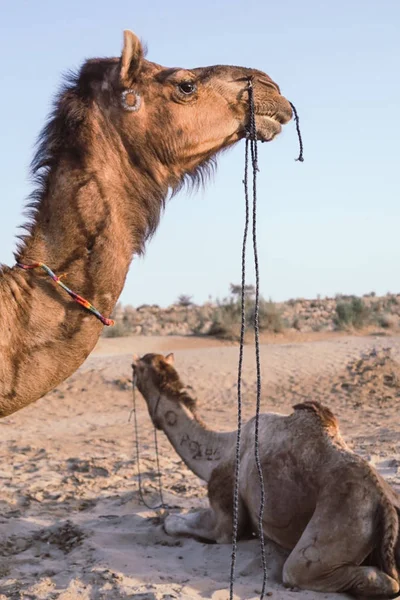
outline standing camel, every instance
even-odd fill
[[[399,532],[400,498],[385,480],[363,459],[351,451],[341,436],[337,421],[329,409],[315,402],[307,402],[296,406],[294,412],[288,416],[272,413],[262,414],[260,418],[260,456],[266,495],[263,522],[264,535],[291,552],[284,565],[283,578],[284,585],[323,592],[350,592],[359,596],[388,598],[399,592],[400,547]],[[172,535],[191,536],[223,543],[231,543],[233,523],[233,499],[236,432],[218,432],[208,429],[197,415],[195,400],[184,386],[173,364],[173,355],[148,354],[141,358],[134,357],[133,365],[137,387],[145,398],[151,419],[156,427],[163,430],[176,451],[191,470],[208,483],[209,508],[183,515],[171,514],[165,519],[165,531]],[[249,537],[257,530],[260,501],[260,488],[254,453],[254,417],[243,426],[239,483],[239,537]]]
[[[245,136],[249,118],[248,79],[253,83],[257,136],[263,141],[271,141],[292,117],[291,105],[280,93],[279,87],[265,73],[253,69],[230,66],[216,66],[192,69],[166,68],[145,59],[141,42],[131,31],[125,31],[122,55],[117,58],[88,60],[76,76],[72,77],[59,96],[52,115],[41,135],[39,147],[33,162],[33,170],[37,178],[37,188],[31,198],[31,220],[15,255],[17,263],[29,266],[35,263],[45,263],[57,276],[67,272],[65,284],[91,302],[104,315],[111,313],[121,293],[132,257],[143,252],[146,240],[155,232],[168,192],[177,190],[187,178],[201,181],[204,171],[219,151],[232,145]],[[74,372],[91,352],[102,330],[101,322],[74,302],[40,270],[23,270],[17,266],[10,268],[2,266],[0,273],[0,416],[6,416],[37,400]]]

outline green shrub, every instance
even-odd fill
[[[276,333],[283,332],[284,326],[280,312],[277,308],[274,302],[265,300],[261,297],[259,304],[259,327],[261,331],[268,331]],[[252,327],[254,323],[255,304],[252,302],[247,312],[247,318],[248,326]]]
[[[102,333],[103,337],[110,338],[122,337],[129,336],[131,332],[130,328],[125,324],[120,322],[116,322],[114,326],[104,328]]]
[[[238,302],[224,300],[223,303],[218,304],[212,317],[212,322],[207,334],[213,336],[223,339],[232,340],[238,340],[240,337],[241,309],[241,304]]]
[[[176,304],[179,306],[188,307],[192,305],[193,304],[192,300],[192,296],[184,294],[181,294],[178,298]]]
[[[380,315],[378,319],[378,323],[382,328],[389,329],[395,328],[397,324],[397,320],[395,316],[391,314],[386,313],[381,315]]]
[[[361,299],[357,297],[351,297],[351,299],[337,301],[336,306],[336,315],[334,318],[334,322],[337,329],[345,329],[353,327],[354,328],[359,329],[366,325],[370,320],[370,311]]]
[[[212,318],[212,323],[207,334],[223,339],[236,340],[240,339],[241,317],[241,302],[232,299],[224,301],[218,305]],[[260,298],[259,307],[259,327],[260,331],[268,331],[276,333],[283,331],[284,325],[279,311],[274,303]],[[246,323],[246,329],[252,329],[254,326],[255,304],[253,299],[246,301],[246,311],[245,315]]]
[[[293,328],[299,331],[301,330],[301,321],[298,316],[293,319],[292,325],[292,329]]]

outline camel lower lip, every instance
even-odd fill
[[[282,127],[280,123],[272,117],[265,115],[259,115],[257,119],[257,136],[261,141],[266,142],[272,141],[281,131]]]

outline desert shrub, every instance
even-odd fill
[[[114,326],[104,328],[102,333],[103,337],[110,338],[122,337],[129,336],[131,332],[131,328],[122,322],[116,322]]]
[[[261,331],[268,331],[276,333],[283,332],[284,326],[280,312],[277,308],[274,302],[265,300],[261,297],[259,304],[259,327]],[[248,326],[253,326],[254,320],[255,305],[252,301],[247,311],[247,320]]]
[[[193,304],[192,300],[192,296],[187,295],[185,294],[181,294],[178,298],[176,304],[180,306],[187,307],[191,306]]]
[[[236,297],[237,299],[241,298],[242,290],[242,286],[239,284],[230,284],[230,291],[231,295]],[[247,299],[248,298],[253,297],[255,294],[255,286],[251,284],[249,284],[244,286],[244,293]]]
[[[378,319],[378,323],[382,328],[389,329],[395,328],[398,322],[395,316],[391,314],[387,313],[380,315]]]
[[[298,316],[293,319],[292,325],[292,329],[293,328],[299,331],[301,330],[301,322]]]
[[[388,294],[386,295],[387,301],[387,305],[390,307],[400,305],[399,298],[394,295],[390,294]]]
[[[232,300],[228,301],[226,300],[221,303],[218,303],[211,318],[211,324],[207,334],[213,336],[223,339],[231,340],[235,340],[239,339],[240,335],[241,309],[241,304]]]
[[[231,299],[218,304],[212,317],[212,322],[207,334],[223,339],[236,340],[240,339],[241,315],[241,302]],[[259,325],[260,331],[270,331],[276,333],[281,332],[284,328],[284,324],[282,320],[281,314],[274,303],[260,298],[259,307]],[[249,299],[246,304],[246,312],[245,316],[247,329],[254,327],[254,323],[255,303],[253,299]]]
[[[181,311],[177,312],[169,312],[166,319],[163,315],[159,315],[158,319],[160,323],[172,323],[174,324],[179,323],[177,324],[182,323],[188,320],[187,316],[186,311]]]
[[[377,300],[377,301],[372,302],[370,306],[371,311],[377,315],[383,311],[384,307],[383,303],[381,300]]]
[[[339,329],[344,329],[353,327],[359,329],[366,325],[370,319],[370,311],[361,298],[352,296],[351,299],[342,300],[338,300],[336,304],[336,314],[334,318],[335,327]]]
[[[342,301],[351,301],[356,296],[339,293],[336,293],[334,298],[337,302]]]
[[[206,324],[206,321],[203,315],[199,314],[198,318],[198,322],[194,325],[193,324],[192,334],[195,335],[202,335],[204,332],[204,328]]]

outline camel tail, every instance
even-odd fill
[[[378,526],[379,530],[379,539],[375,546],[380,560],[381,568],[384,572],[398,582],[400,581],[396,557],[398,551],[397,546],[399,539],[399,514],[397,509],[389,497],[379,476],[372,466],[367,463],[366,466],[368,475],[366,474],[374,483],[380,496],[379,509],[379,522]]]
[[[399,515],[397,509],[388,496],[379,478],[372,468],[368,464],[370,474],[376,485],[380,494],[380,529],[381,539],[377,546],[383,571],[399,583],[399,573],[396,560],[396,556],[399,531]]]
[[[383,570],[392,578],[399,582],[399,574],[396,562],[396,548],[399,532],[399,518],[397,510],[385,493],[382,489],[382,499],[381,503],[382,517],[381,525],[382,529],[382,537],[381,541],[380,552]]]

